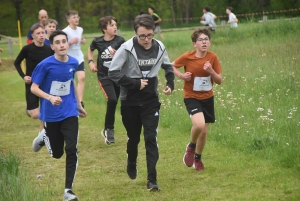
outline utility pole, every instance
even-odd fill
[[[68,4],[68,10],[71,10],[70,0],[67,0]]]

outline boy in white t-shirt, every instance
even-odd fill
[[[205,6],[203,9],[203,17],[202,15],[200,23],[206,26],[209,26],[211,30],[211,31],[215,31],[216,24],[215,21],[215,19],[218,17],[209,11],[212,9],[208,6]]]
[[[232,13],[233,8],[231,7],[227,7],[226,10],[226,12],[229,16],[228,24],[229,23],[231,28],[235,28],[238,27],[238,23],[237,25],[238,20],[235,15],[236,14]]]
[[[84,89],[85,83],[85,75],[84,60],[84,56],[81,50],[81,44],[86,44],[86,40],[82,37],[83,30],[82,28],[78,26],[80,17],[78,16],[78,12],[76,11],[68,11],[66,15],[67,20],[69,24],[66,28],[61,31],[64,31],[68,36],[68,45],[69,43],[68,55],[75,57],[78,61],[79,65],[77,70],[76,73],[78,81],[78,87],[77,85],[78,93],[78,97],[83,107],[84,107],[83,100]]]

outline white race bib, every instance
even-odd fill
[[[69,80],[65,82],[53,81],[52,82],[50,90],[50,94],[52,95],[59,96],[65,96],[70,94],[70,92],[71,80]]]
[[[210,91],[212,89],[211,76],[207,76],[209,77],[195,77],[194,82],[193,90],[196,91]]]

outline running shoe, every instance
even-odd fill
[[[37,152],[45,145],[44,140],[43,138],[45,134],[45,130],[44,129],[40,132],[39,132],[38,136],[33,140],[32,147],[34,152]]]
[[[110,143],[115,143],[114,134],[114,130],[112,129],[103,129],[101,133],[105,140],[105,143],[108,145],[112,144]]]
[[[204,169],[204,163],[203,165],[202,160],[197,160],[195,159],[193,163],[193,167],[194,167],[196,171],[203,171]]]
[[[194,159],[195,149],[196,148],[191,148],[189,145],[189,143],[186,148],[186,151],[184,156],[183,159],[184,164],[188,166],[189,167],[193,166]]]
[[[127,162],[127,173],[131,180],[132,179],[136,179],[138,172],[137,168],[136,167],[136,162],[132,163],[128,161]]]
[[[71,190],[68,190],[64,195],[64,201],[78,201],[78,199],[75,195]]]
[[[149,192],[156,192],[160,191],[160,188],[156,181],[148,181],[147,184],[147,190],[149,190]]]

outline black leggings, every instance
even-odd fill
[[[108,79],[101,79],[100,81],[99,79],[99,84],[105,95],[107,100],[107,108],[105,118],[104,129],[114,129],[115,117],[115,113],[118,100],[120,93],[120,87],[113,82],[112,80]]]
[[[73,182],[75,177],[78,161],[77,142],[78,144],[78,117],[73,116],[58,122],[45,122],[44,125],[45,132],[44,141],[47,148],[49,152],[52,157],[57,159],[61,158],[64,152],[64,143],[66,143],[65,147],[66,157],[66,169],[65,188],[72,189]]]

